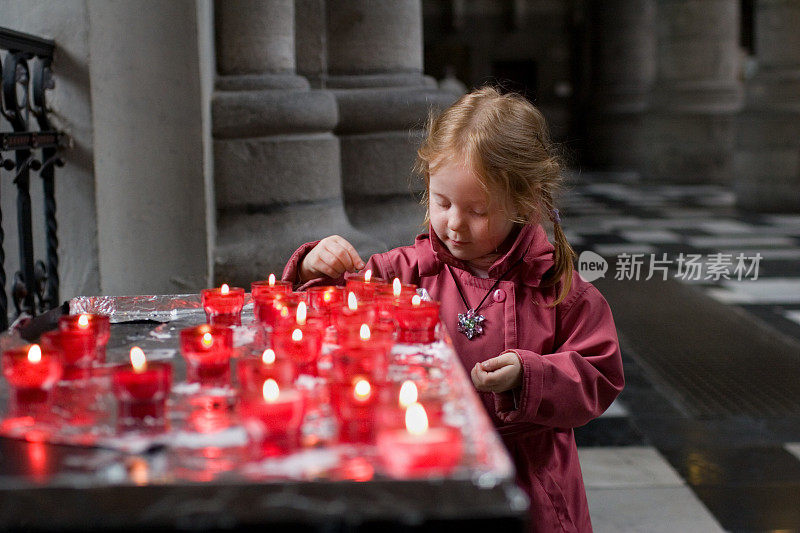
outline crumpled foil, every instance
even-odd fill
[[[78,296],[69,301],[70,314],[85,313],[103,314],[109,316],[112,323],[142,320],[150,320],[158,322],[168,322],[181,319],[203,316],[204,312],[201,303],[199,294],[181,294],[177,295],[149,295],[127,296]],[[253,306],[247,293],[245,301],[245,311]]]

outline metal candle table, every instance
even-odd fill
[[[169,403],[169,429],[159,434],[120,434],[117,425],[109,372],[98,372],[88,389],[94,391],[82,404],[95,414],[90,425],[69,425],[70,415],[55,409],[52,418],[27,432],[8,426],[8,414],[4,410],[0,454],[0,523],[4,528],[58,529],[140,529],[144,527],[219,529],[264,525],[289,529],[360,530],[383,526],[409,528],[457,527],[471,529],[500,528],[504,531],[522,531],[527,514],[527,499],[514,483],[513,465],[444,332],[431,344],[396,344],[391,353],[389,371],[391,380],[419,379],[422,372],[430,393],[440,398],[445,417],[462,432],[464,453],[458,466],[447,474],[405,479],[384,470],[374,445],[342,444],[331,437],[332,409],[323,401],[306,413],[303,425],[304,447],[293,454],[255,459],[246,454],[252,435],[231,409],[236,389],[199,390],[185,380],[185,365],[178,351],[180,329],[202,323],[205,318],[198,295],[80,298],[71,301],[71,312],[96,312],[110,315],[112,324],[107,354],[108,365],[123,363],[131,346],[141,346],[151,359],[173,363],[174,383]],[[261,348],[262,334],[253,321],[252,303],[246,304],[241,325],[233,328],[237,358]],[[301,376],[297,382],[313,395],[316,378]],[[7,406],[8,383],[0,382],[0,406]]]

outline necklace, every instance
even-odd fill
[[[488,297],[497,286],[523,259],[519,259],[504,273],[496,280],[480,302],[474,309],[470,307],[464,294],[449,264],[447,266],[467,311],[464,313],[458,313],[458,319],[457,330],[462,333],[470,340],[484,332],[483,322],[486,320],[483,315],[477,313]]]

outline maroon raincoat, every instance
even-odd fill
[[[488,270],[488,280],[474,276],[464,263],[453,257],[434,233],[419,235],[414,245],[395,249],[372,257],[367,265],[377,276],[389,280],[398,276],[403,283],[413,283],[426,289],[434,299],[441,302],[441,317],[450,334],[459,357],[468,373],[475,364],[510,350],[517,352],[523,363],[524,374],[521,388],[503,393],[477,392],[514,460],[518,483],[531,498],[531,530],[545,532],[558,531],[581,532],[592,531],[573,430],[600,415],[612,402],[625,385],[615,325],[608,304],[597,289],[574,274],[571,290],[565,299],[555,307],[546,306],[556,299],[561,286],[540,287],[542,277],[553,265],[553,248],[541,226],[528,225],[521,229],[511,249]],[[487,298],[478,312],[485,316],[484,333],[470,340],[456,330],[457,314],[466,311],[450,271],[456,276],[470,306],[476,306],[498,278],[516,263],[515,267]],[[283,280],[296,282],[299,263],[317,243],[308,243],[297,250],[287,264],[283,274]],[[326,278],[309,282],[301,288],[332,282]]]

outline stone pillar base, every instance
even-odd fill
[[[359,232],[347,221],[342,200],[339,141],[331,131],[337,123],[338,114],[335,97],[328,90],[220,91],[216,93],[213,108],[214,150],[218,214],[215,265],[216,282],[234,283],[246,287],[253,281],[274,273],[279,274],[293,251],[301,244],[338,233],[351,242],[365,258],[386,247],[382,243]]]
[[[372,254],[385,251],[386,247],[379,241],[354,229],[348,220],[340,201],[331,201],[275,207],[269,212],[227,214],[218,221],[218,242],[215,259],[216,284],[224,282],[246,287],[254,280],[265,279],[271,272],[279,276],[291,255],[301,244],[330,235],[337,234],[351,242],[365,260]]]

